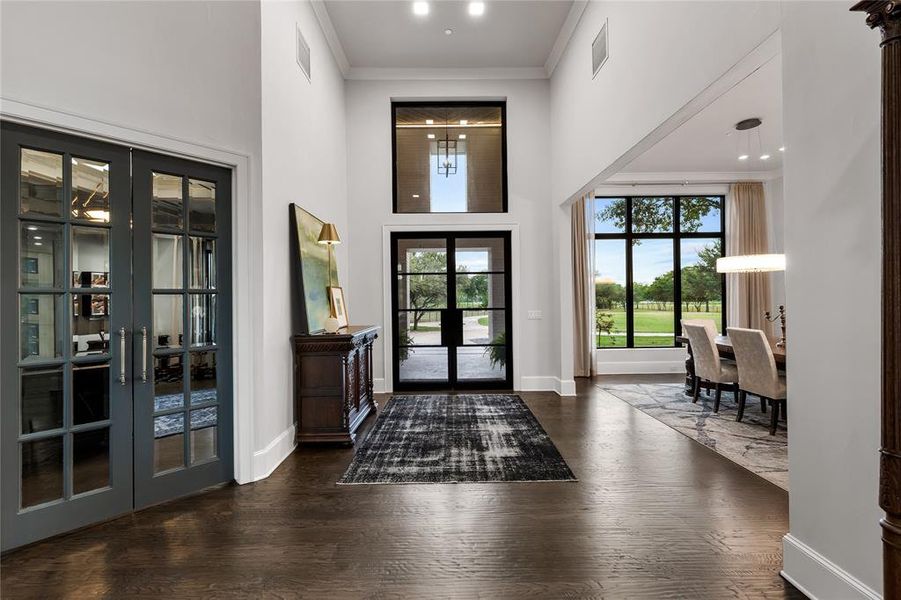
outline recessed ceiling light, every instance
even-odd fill
[[[41,246],[42,244],[42,242],[34,242],[33,245],[37,246]]]
[[[429,6],[428,2],[422,1],[414,1],[413,4],[413,14],[420,16],[424,16],[429,14]]]
[[[432,119],[426,119],[425,123],[428,125],[430,125],[434,124],[434,120]]]
[[[739,156],[738,159],[739,160],[743,161],[748,159],[750,157],[746,154],[743,154]]]
[[[779,152],[783,152],[785,151],[785,147],[783,146],[779,148]]]
[[[36,240],[41,240],[42,238],[42,236],[33,236],[33,239]]]
[[[468,124],[468,120],[464,119],[461,119],[459,122],[459,124],[464,126]]]
[[[412,198],[416,199],[420,197],[420,195],[418,194],[414,194],[413,193]]]
[[[464,140],[467,138],[466,134],[459,134],[459,139]]]
[[[485,10],[485,6],[484,2],[474,1],[469,3],[468,7],[468,11],[470,16],[479,16],[483,15]]]
[[[36,226],[35,226],[31,225],[33,226],[27,226],[27,230],[31,231],[35,231],[39,228]]]
[[[444,30],[445,35],[449,36],[453,34],[453,30],[449,28],[448,28]]]
[[[435,134],[427,134],[427,138],[430,139],[435,139]]]
[[[760,156],[760,160],[768,160],[770,157],[770,155],[768,154],[763,154]]]

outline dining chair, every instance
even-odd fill
[[[770,435],[775,435],[781,412],[786,414],[786,386],[785,377],[779,374],[770,343],[762,331],[753,329],[737,328],[728,328],[727,333],[732,343],[738,367],[739,381],[739,405],[736,420],[740,421],[743,416],[747,393],[759,396],[763,402],[768,401],[772,407],[771,416]]]
[[[693,402],[697,402],[702,379],[714,384],[716,389],[714,408],[714,412],[718,412],[724,384],[733,393],[738,401],[738,373],[735,363],[721,359],[715,340],[717,333],[716,324],[711,320],[682,320],[681,324],[690,344],[694,362],[695,377],[694,381]]]

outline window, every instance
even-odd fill
[[[392,104],[394,213],[501,213],[507,211],[506,146],[505,127],[505,102],[396,102]]]
[[[679,321],[683,318],[714,320],[720,332],[725,331],[725,277],[716,272],[715,263],[725,248],[724,219],[724,196],[669,196],[665,197],[600,197],[595,199],[593,221],[595,234],[594,247],[596,327],[596,346],[600,348],[623,347],[675,347],[675,332],[680,331]]]

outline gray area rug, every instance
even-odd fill
[[[417,395],[393,397],[357,451],[351,464],[338,484],[374,484],[499,482],[524,481],[574,481],[575,477],[547,434],[529,409],[517,395],[468,394],[464,395]]]
[[[601,382],[596,385],[640,410],[782,488],[788,490],[787,432],[782,421],[774,437],[769,435],[769,406],[766,414],[761,413],[759,399],[755,396],[748,396],[743,422],[735,422],[737,407],[731,392],[723,393],[719,414],[713,412],[713,395],[706,397],[703,391],[697,404],[692,403],[690,396],[684,395],[684,384],[637,384],[605,385]]]

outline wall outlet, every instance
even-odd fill
[[[530,320],[539,320],[543,318],[543,315],[541,310],[529,310],[528,313],[528,317],[526,317]]]

